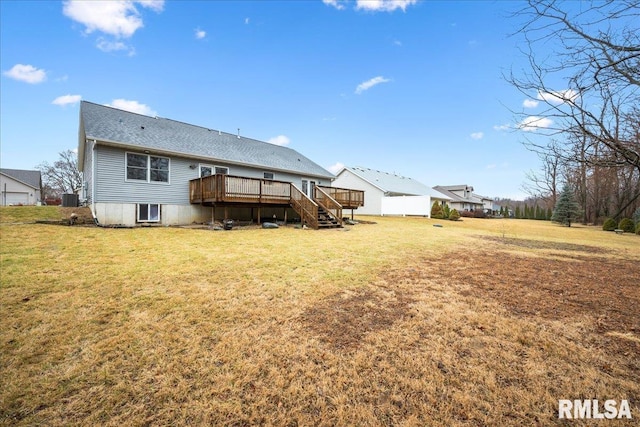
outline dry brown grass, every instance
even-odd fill
[[[457,223],[408,218],[375,218],[376,224],[363,224],[337,231],[316,231],[295,229],[213,231],[160,228],[126,230],[35,225],[1,225],[0,352],[0,424],[11,425],[409,425],[555,425],[558,399],[629,399],[634,420],[615,425],[632,425],[640,415],[640,267],[640,239],[631,235],[615,235],[584,226],[568,229],[537,221],[467,220]]]

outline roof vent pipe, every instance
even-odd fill
[[[238,132],[237,137],[239,140],[240,136],[240,128],[238,128]]]

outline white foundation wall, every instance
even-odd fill
[[[392,197],[382,197],[381,202],[381,207],[382,215],[399,215],[404,216],[408,215],[413,216],[424,216],[429,217],[431,209],[431,200],[430,196],[396,196]]]
[[[205,207],[198,205],[181,205],[161,204],[160,222],[150,224],[175,225],[186,225],[194,223],[202,223],[211,221],[212,211],[210,207]],[[99,224],[106,225],[119,225],[134,226],[144,224],[136,222],[137,217],[136,204],[118,203],[95,203],[93,207],[95,216],[97,217]]]

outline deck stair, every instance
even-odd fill
[[[330,228],[339,228],[343,227],[342,223],[329,212],[323,208],[319,206],[318,209],[318,220],[317,224],[319,229]]]

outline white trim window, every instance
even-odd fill
[[[137,222],[160,222],[161,204],[137,204]]]
[[[227,167],[216,166],[207,164],[200,164],[199,169],[199,177],[203,177],[210,176],[215,173],[216,174],[221,174],[228,175],[229,173],[229,168]]]
[[[125,158],[126,166],[126,181],[135,181],[152,182],[169,183],[170,169],[170,159],[166,157],[135,153],[131,153],[127,152]]]

